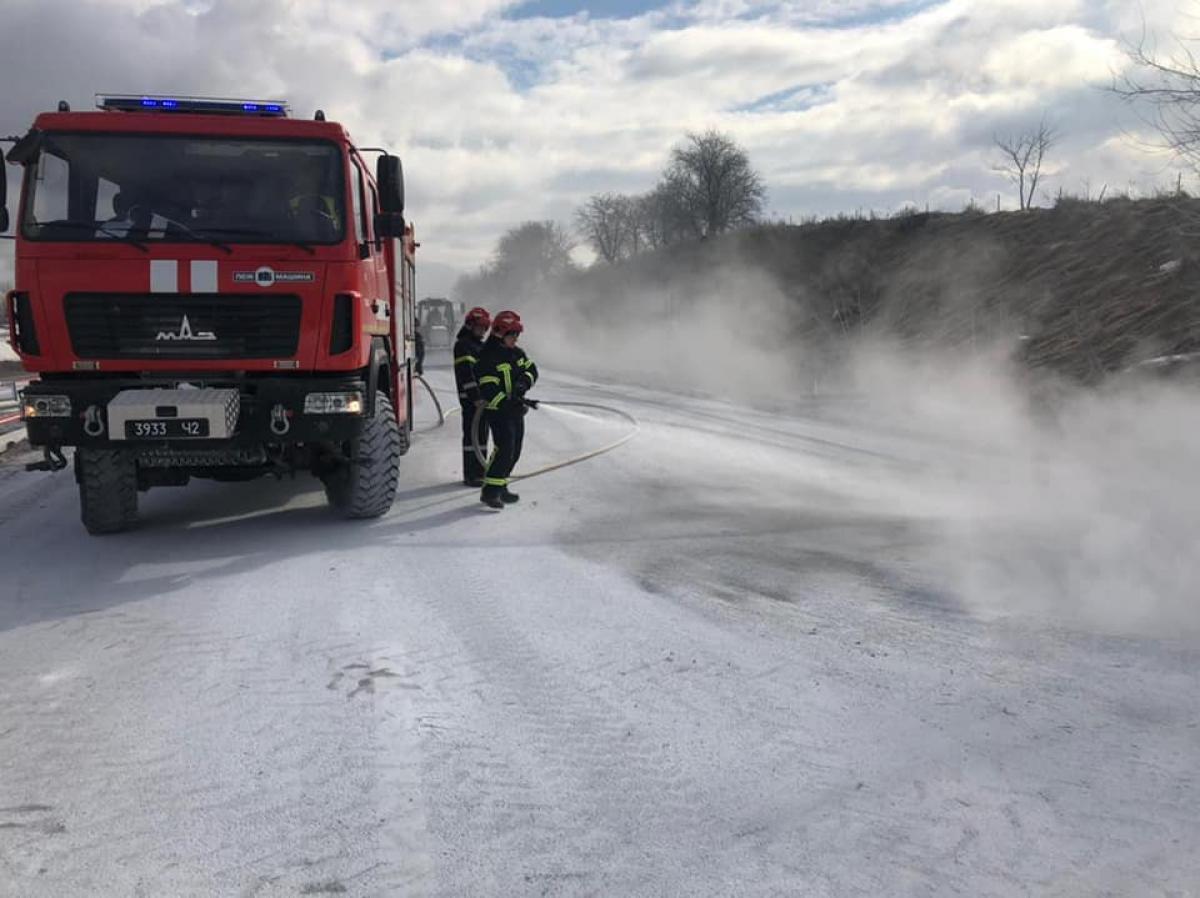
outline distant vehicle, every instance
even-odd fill
[[[23,392],[23,413],[31,445],[44,449],[43,471],[66,467],[65,448],[72,447],[83,522],[90,533],[119,532],[135,522],[138,491],[204,477],[231,482],[306,469],[323,481],[330,504],[347,517],[375,517],[390,509],[397,485],[396,461],[409,445],[414,329],[415,234],[404,218],[404,190],[400,159],[383,151],[373,171],[342,126],[317,113],[314,121],[291,119],[285,103],[139,95],[96,97],[100,111],[72,112],[64,101],[56,112],[42,113],[6,157],[25,171],[16,225],[16,284],[6,297],[10,344],[34,379]],[[0,176],[0,233],[10,221]]]
[[[444,298],[424,298],[417,303],[417,316],[420,329],[425,342],[426,349],[448,349],[452,347],[455,335],[460,327],[465,311],[464,303],[456,303]]]

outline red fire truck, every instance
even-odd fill
[[[68,465],[65,449],[72,446],[83,522],[90,533],[120,532],[136,521],[138,492],[199,477],[232,481],[307,470],[322,479],[330,505],[351,519],[380,516],[391,507],[397,484],[397,462],[410,446],[414,354],[415,231],[404,221],[404,185],[399,157],[355,146],[344,129],[318,111],[313,121],[291,118],[286,103],[155,96],[100,96],[97,111],[72,112],[66,103],[38,117],[26,135],[10,140],[7,162],[24,168],[16,231],[15,289],[5,298],[11,341],[25,368],[36,375],[22,395],[29,442],[43,449],[44,460],[30,468],[55,471]],[[10,225],[0,177],[0,233]],[[364,155],[378,152],[373,175]]]

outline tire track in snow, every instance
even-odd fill
[[[495,582],[480,571],[462,571],[461,587],[433,612],[463,646],[463,652],[427,669],[421,679],[424,689],[416,701],[426,705],[422,724],[427,781],[444,784],[445,794],[428,809],[432,833],[455,836],[446,848],[459,858],[441,867],[440,895],[489,893],[542,894],[542,890],[618,894],[631,894],[630,871],[646,867],[655,830],[679,831],[695,824],[700,792],[674,756],[606,697],[581,687],[580,675],[588,673],[547,657],[504,609],[520,596],[496,595]],[[506,870],[507,879],[478,881],[478,861],[486,857],[490,868]],[[473,697],[464,710],[463,696]]]
[[[6,685],[0,696],[20,725],[8,744],[44,747],[40,764],[19,767],[0,777],[0,798],[53,795],[62,810],[66,834],[23,844],[16,856],[21,872],[35,882],[40,868],[52,871],[41,892],[21,890],[21,896],[105,893],[137,869],[156,894],[236,894],[249,881],[258,895],[291,894],[314,883],[349,882],[374,894],[415,893],[394,849],[379,853],[380,815],[371,813],[379,779],[378,708],[329,690],[325,658],[344,656],[346,631],[337,603],[331,605],[298,573],[284,575],[271,595],[244,587],[222,597],[191,598],[92,614],[31,628],[28,674]],[[36,648],[50,637],[75,646],[76,664],[47,678]],[[62,713],[71,708],[85,711],[72,728],[62,731]],[[277,617],[277,632],[262,628],[264,611]],[[105,707],[104,717],[88,717],[88,706]],[[104,757],[94,756],[98,744],[109,749]]]

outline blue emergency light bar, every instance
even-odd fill
[[[95,96],[97,107],[104,110],[132,112],[156,112],[287,117],[290,108],[283,101],[272,101],[145,95],[99,95]]]

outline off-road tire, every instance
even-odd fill
[[[400,453],[402,428],[395,419],[390,398],[381,392],[376,399],[375,414],[365,422],[361,435],[351,446],[350,457],[355,460],[326,475],[325,481],[326,494],[330,505],[347,518],[358,519],[380,517],[392,507],[398,484],[398,460]]]
[[[77,474],[80,497],[81,519],[89,534],[98,535],[122,532],[134,524],[137,517],[138,493],[137,467],[133,456],[126,450],[86,448],[78,448],[76,452]]]

